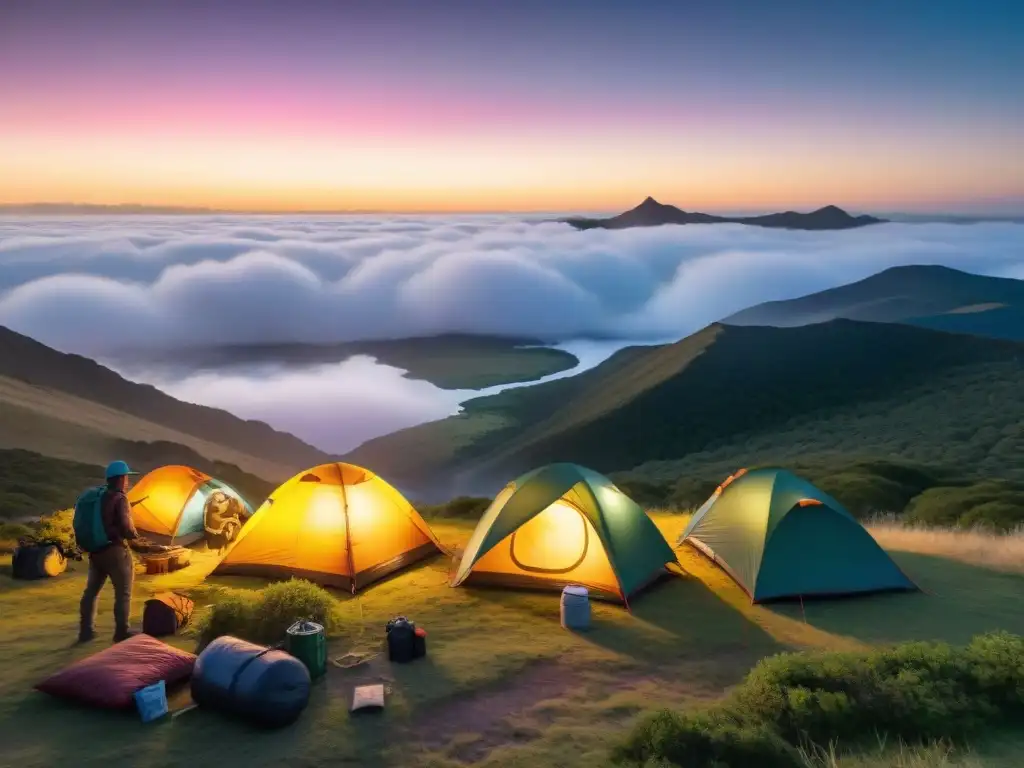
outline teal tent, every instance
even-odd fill
[[[451,586],[473,583],[537,588],[558,589],[570,584],[585,585],[597,597],[624,602],[633,594],[665,573],[664,565],[677,561],[673,550],[646,512],[601,474],[575,464],[559,463],[533,470],[505,486],[484,513],[462,555]]]
[[[725,570],[755,603],[777,599],[817,596],[833,596],[918,589],[857,520],[834,499],[806,481],[785,470],[769,468],[740,472],[726,480],[694,515],[678,541],[689,543]]]

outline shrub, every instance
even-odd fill
[[[671,766],[720,766],[724,768],[756,765],[760,768],[795,768],[803,765],[798,751],[766,725],[754,725],[732,716],[723,708],[689,714],[680,714],[663,710],[638,725],[623,744],[613,751],[612,758],[616,763],[640,766],[662,765]]]
[[[34,535],[33,529],[26,525],[18,523],[0,523],[0,552],[5,554],[10,553],[16,548],[20,539]]]
[[[1024,714],[1024,639],[1004,632],[976,637],[967,647],[957,648],[938,643],[908,643],[864,653],[787,653],[762,660],[725,702],[702,712],[677,715],[662,712],[639,724],[614,756],[621,762],[639,763],[659,759],[688,767],[722,765],[786,765],[793,753],[779,747],[780,742],[791,748],[838,743],[861,744],[882,734],[914,744],[943,738],[959,739],[986,726]]]
[[[64,509],[45,516],[41,517],[34,536],[37,541],[56,544],[60,547],[66,556],[73,557],[81,557],[73,529],[74,509]]]
[[[435,505],[421,505],[418,510],[425,519],[455,519],[478,520],[493,500],[485,497],[479,497],[459,496],[443,504]]]
[[[621,491],[643,507],[658,507],[667,505],[671,495],[670,487],[660,484],[637,479],[627,479],[622,481],[616,481],[616,485]]]
[[[308,619],[323,625],[328,633],[337,625],[335,600],[325,589],[305,580],[293,579],[271,584],[258,591],[220,590],[216,599],[198,626],[200,648],[222,635],[232,635],[255,643],[272,645],[284,640],[287,628],[300,619]]]
[[[1017,484],[999,481],[985,481],[962,487],[938,487],[929,489],[914,498],[908,507],[905,516],[906,522],[932,526],[980,527],[1001,531],[1011,530],[1024,523],[1024,486]]]

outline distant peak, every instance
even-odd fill
[[[640,205],[640,207],[652,207],[656,206],[661,208],[663,204],[662,204],[650,196],[647,196]]]
[[[849,215],[846,211],[839,207],[835,205],[826,205],[818,210],[816,213],[839,214],[845,216]]]

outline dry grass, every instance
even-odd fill
[[[923,528],[905,526],[895,523],[869,525],[869,531],[885,550],[908,552],[943,557],[987,568],[1014,573],[1024,573],[1024,533],[997,534],[979,531]]]
[[[880,744],[877,752],[865,754],[843,755],[834,746],[809,750],[802,750],[802,757],[808,768],[982,768],[987,764],[968,750],[956,748],[948,744],[936,744],[914,747],[901,743],[894,747],[888,747],[884,744]]]
[[[1004,534],[985,531],[943,528],[931,528],[904,525],[894,521],[877,521],[867,525],[867,529],[881,546],[888,551],[928,555],[945,558],[984,568],[1012,573],[1024,573],[1024,529]],[[661,508],[651,508],[647,510],[653,517],[673,520],[672,530],[682,532],[694,510],[673,510]]]

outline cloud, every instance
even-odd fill
[[[97,356],[128,348],[259,341],[331,341],[455,332],[514,334],[556,339],[593,335],[638,339],[683,335],[753,303],[794,297],[866,277],[891,265],[920,263],[942,264],[984,274],[1024,276],[1024,225],[1009,223],[949,224],[889,224],[843,232],[794,232],[725,225],[577,232],[564,225],[497,216],[219,217],[86,217],[67,219],[5,217],[0,220],[0,323],[62,349]]]
[[[349,451],[368,439],[430,420],[443,418],[457,412],[460,399],[465,399],[465,393],[438,390],[427,382],[407,379],[400,369],[378,364],[370,357],[358,356],[337,364],[316,366],[297,370],[268,366],[224,372],[207,372],[180,377],[166,376],[158,371],[136,372],[135,378],[149,382],[176,398],[228,409],[241,418],[261,420],[288,431],[325,450],[340,453]]]

